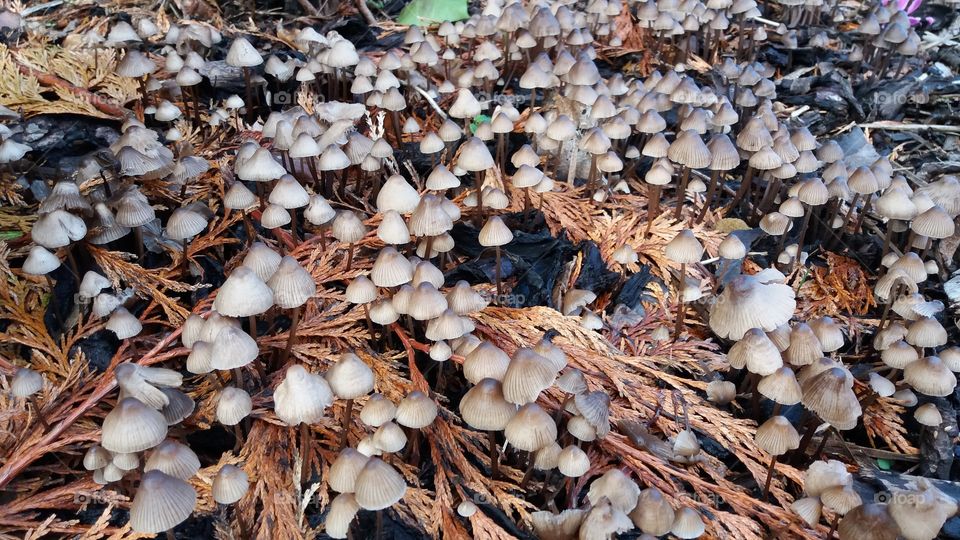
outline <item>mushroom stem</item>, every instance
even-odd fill
[[[354,244],[352,241],[348,246],[348,252],[346,262],[346,269],[351,271],[353,259]]]
[[[403,144],[399,113],[398,111],[390,111],[391,115],[391,123],[393,124],[394,132],[396,140],[397,149],[402,149],[402,144]]]
[[[483,219],[483,194],[482,190],[483,186],[483,171],[477,171],[475,174],[475,188],[477,191],[477,213],[475,217],[475,224],[478,228],[481,226]]]
[[[291,225],[290,223],[291,233],[291,239],[294,247],[296,247],[299,243],[297,232],[297,218],[296,209],[292,208],[288,210],[291,220]]]
[[[718,185],[720,170],[712,170],[711,176],[705,200],[701,209],[696,218],[696,222],[700,222],[704,217],[708,207],[710,206],[715,195]]]
[[[375,335],[373,324],[370,315],[369,308],[369,304],[364,303],[363,306],[368,332],[370,334],[370,338],[373,339]]]
[[[501,250],[500,246],[495,246],[495,278],[497,291],[498,301],[498,305],[500,302],[500,298],[502,295],[501,270]]]
[[[50,289],[50,308],[58,325],[62,327],[64,326],[60,311],[60,304],[56,296],[55,287],[55,283],[48,273],[44,275],[44,276]]]
[[[813,455],[814,456],[818,456],[823,452],[827,442],[829,438],[833,431],[833,427],[828,427],[825,431],[817,448]]]
[[[232,371],[235,385],[239,388],[244,389],[244,381],[241,368],[233,368]]]
[[[790,273],[796,267],[796,263],[802,258],[804,237],[810,221],[812,210],[808,204],[803,203],[804,215],[800,230],[798,234],[797,247],[797,252],[790,266]]]
[[[184,238],[182,241],[182,273],[184,278],[187,278],[189,273],[188,250],[189,244],[188,239]]]
[[[764,486],[762,494],[761,500],[766,501],[768,497],[770,485],[778,458],[778,456],[772,456],[772,457],[767,468],[767,475]]]
[[[877,332],[881,331],[884,327],[887,320],[893,303],[900,293],[901,283],[897,282],[892,291],[885,306],[880,320],[877,328]]]
[[[247,234],[247,237],[246,241],[248,246],[254,242],[255,230],[246,212],[242,212],[244,227]]]
[[[144,256],[144,248],[142,228],[139,226],[133,228],[134,234],[135,247],[137,251],[138,262],[142,263]],[[68,249],[68,256],[71,260],[71,264],[75,266],[75,262],[72,261],[72,255]]]
[[[42,413],[42,409],[35,395],[30,395],[28,398],[35,411],[38,420],[45,430],[49,430],[50,427]]]
[[[890,245],[893,233],[893,227],[895,220],[891,219],[887,224],[881,256],[881,258],[889,253],[890,249]]]
[[[427,236],[425,245],[424,254],[424,260],[428,261],[432,258],[431,256],[433,249],[434,236]]]
[[[849,208],[845,216],[842,224],[840,228],[841,235],[846,228],[850,221],[855,208],[861,196],[859,193],[856,193],[850,203]]]
[[[651,230],[652,224],[659,212],[659,205],[662,189],[662,187],[658,185],[651,185],[648,194],[647,226],[644,233],[644,237],[648,236]]]
[[[249,67],[243,67],[242,69],[244,78],[245,94],[246,99],[245,102],[245,118],[248,123],[253,119],[253,105],[251,83],[251,73]]]
[[[748,165],[745,174],[733,199],[727,208],[727,209],[731,211],[737,207],[740,202],[749,191],[751,187],[754,174],[754,170],[753,167]]]
[[[340,448],[342,449],[346,447],[348,443],[348,438],[349,430],[352,419],[354,404],[354,400],[349,398],[346,402],[343,414],[342,423],[342,428],[340,436]]]
[[[288,337],[285,348],[281,356],[279,366],[283,367],[288,359],[291,351],[296,339],[296,334],[301,317],[301,307],[299,306],[294,308],[291,317],[291,324]]]
[[[167,529],[165,532],[166,539],[169,540],[176,540],[175,534],[174,533],[172,529]]]
[[[488,437],[491,479],[496,480],[499,475],[499,451],[496,440],[496,432],[492,430],[487,432]]]
[[[312,443],[312,439],[309,427],[305,422],[301,422],[299,427],[300,435],[300,442],[299,455],[301,463],[301,471],[300,480],[301,486],[307,482],[310,478],[309,457],[309,449]]]
[[[690,167],[684,166],[682,171],[680,183],[677,190],[677,195],[676,206],[674,214],[674,220],[680,221],[683,204],[685,200],[685,191],[689,181]]]
[[[685,308],[683,298],[683,293],[685,269],[685,264],[681,262],[680,275],[678,276],[677,305],[677,309],[675,325],[674,340],[675,341],[679,339],[684,327],[684,320]]]

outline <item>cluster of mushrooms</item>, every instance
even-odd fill
[[[298,437],[303,487],[322,480],[334,494],[325,517],[326,535],[346,539],[360,510],[381,512],[402,501],[408,485],[395,464],[418,462],[418,437],[441,413],[436,388],[411,391],[395,402],[380,392],[372,364],[394,335],[424,339],[422,353],[469,387],[455,408],[461,422],[488,437],[491,480],[507,456],[526,470],[521,489],[537,478],[548,505],[525,524],[541,538],[609,538],[635,529],[647,537],[698,538],[709,527],[696,507],[674,507],[663,493],[615,467],[592,480],[581,498],[569,482],[591,473],[590,446],[610,433],[610,395],[574,368],[550,337],[509,352],[478,335],[471,315],[507,300],[511,276],[503,260],[519,223],[555,191],[579,192],[595,205],[638,190],[647,194],[645,238],[654,222],[679,223],[681,231],[661,248],[676,278],[656,339],[690,340],[692,326],[703,328],[693,307],[709,304],[708,331],[729,343],[727,374],[711,373],[705,396],[719,407],[746,396],[757,424],[755,445],[770,457],[766,483],[756,488],[766,500],[781,458],[809,466],[791,509],[813,529],[824,521],[843,538],[933,540],[958,505],[926,482],[884,504],[861,500],[843,463],[807,460],[805,450],[818,432],[821,444],[857,426],[866,408],[883,397],[913,409],[916,421],[934,431],[944,422],[932,398],[953,394],[960,356],[939,319],[944,303],[924,296],[921,285],[946,271],[936,243],[954,235],[960,200],[959,180],[951,175],[915,188],[884,158],[851,165],[839,144],[778,113],[774,67],[756,60],[760,45],[773,38],[796,47],[795,25],[838,17],[836,4],[780,1],[776,9],[745,0],[556,3],[491,1],[466,21],[405,30],[402,47],[371,57],[334,32],[323,35],[308,27],[290,35],[298,54],[265,56],[246,37],[233,37],[225,58],[244,90],[214,102],[200,92],[222,36],[210,26],[187,21],[162,32],[153,21],[118,22],[105,37],[92,30],[71,46],[122,50],[116,73],[139,82],[140,97],[105,158],[88,159],[73,177],[59,180],[40,205],[23,274],[74,281],[77,301],[71,321],[89,317],[124,341],[142,333],[136,291],[101,273],[82,252],[84,244],[130,249],[139,262],[182,267],[182,281],[202,283],[206,253],[193,247],[214,220],[231,221],[241,249],[213,298],[181,323],[185,363],[154,367],[125,362],[111,370],[120,394],[82,462],[100,485],[140,478],[130,509],[130,526],[138,533],[169,533],[194,512],[198,495],[191,483],[202,462],[168,430],[194,413],[195,404],[182,388],[204,379],[217,387],[216,420],[243,438],[258,398]],[[885,231],[881,271],[874,291],[884,310],[870,350],[846,359],[848,326],[830,317],[800,320],[791,277],[806,271],[811,246],[838,247],[871,223]],[[328,308],[299,246],[311,241],[345,271],[343,294],[363,315],[372,348],[322,359],[323,374],[296,353],[303,314]],[[899,73],[920,39],[893,2],[872,8],[860,22],[860,59],[878,76]],[[626,12],[655,44],[661,67],[644,77],[600,74],[597,49],[621,45],[612,20]],[[462,261],[451,233],[455,226],[472,226],[485,257],[493,258],[491,285],[448,284],[444,274]],[[210,174],[210,163],[189,142],[234,136],[237,149],[217,167],[226,188],[209,201],[190,198]],[[314,430],[340,400],[339,455],[326,472],[309,468]],[[212,478],[213,500],[227,506],[244,498],[252,471],[227,463]],[[590,309],[599,292],[573,289],[561,299],[560,310],[594,332],[607,328],[603,313]],[[725,236],[709,262],[695,233],[716,219],[720,200],[744,225]],[[39,399],[44,377],[25,366],[12,376],[11,391],[48,428]],[[686,274],[697,265],[738,265],[749,256],[767,266],[717,285]],[[702,449],[690,426],[668,442],[679,460],[694,464]],[[31,151],[3,127],[0,165],[15,164]],[[607,256],[623,273],[650,254],[626,243]],[[683,64],[692,52],[717,61],[712,77],[699,77]],[[552,387],[567,398],[555,415],[537,402]],[[170,192],[164,201],[151,201],[141,187],[159,183]],[[402,165],[415,153],[430,167],[421,177]],[[376,260],[368,271],[353,268],[359,251]],[[278,348],[257,343],[264,334],[287,335]],[[467,499],[456,510],[466,520],[480,509]],[[798,404],[804,413],[798,424],[780,413]],[[429,129],[420,126],[426,112],[440,119]],[[525,100],[497,100],[505,88]],[[737,42],[730,51],[725,36],[737,29]],[[763,253],[750,252],[761,241],[772,246]]]

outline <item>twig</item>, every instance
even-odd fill
[[[11,55],[19,70],[23,75],[35,78],[42,84],[46,86],[53,86],[61,88],[82,98],[100,111],[111,116],[121,118],[126,116],[131,112],[126,109],[111,102],[111,99],[77,86],[55,75],[47,73],[31,67],[21,62],[15,55]]]
[[[364,18],[368,24],[373,25],[377,25],[377,21],[371,12],[366,4],[366,0],[355,0],[355,4],[359,12]]]
[[[864,124],[859,124],[859,128],[866,128],[881,129],[891,131],[924,131],[951,132],[960,133],[960,126],[940,124],[903,123],[894,121],[878,121]]]

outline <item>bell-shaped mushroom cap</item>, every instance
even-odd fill
[[[909,326],[906,341],[914,346],[923,348],[938,347],[945,345],[948,338],[946,331],[937,319],[932,317],[922,317],[913,322]]]
[[[403,218],[396,210],[389,210],[382,213],[382,219],[377,229],[377,235],[380,240],[389,245],[402,245],[410,242],[411,236]]]
[[[535,470],[548,471],[556,468],[559,462],[559,458],[562,448],[558,443],[554,441],[537,450],[534,454],[534,461],[533,466]]]
[[[447,292],[446,297],[447,303],[449,308],[459,315],[466,315],[482,311],[488,304],[487,300],[478,292],[473,289],[466,281],[459,280],[452,289]]]
[[[383,424],[394,419],[398,408],[387,398],[379,393],[373,393],[364,405],[360,413],[360,418],[363,423],[373,427],[378,427]]]
[[[268,202],[285,209],[292,209],[304,207],[309,204],[309,195],[303,187],[292,175],[284,174],[276,182],[268,197]]]
[[[285,168],[279,163],[274,158],[267,149],[261,147],[256,149],[250,158],[237,164],[237,176],[241,181],[266,182],[279,179],[286,174]]]
[[[413,212],[417,207],[421,198],[414,187],[409,184],[404,177],[397,175],[392,175],[385,181],[378,194],[376,202],[378,211],[383,212],[393,210],[401,214],[407,214]]]
[[[677,513],[670,531],[676,537],[682,539],[692,539],[699,538],[705,532],[705,525],[700,514],[690,507],[686,507],[679,510]]]
[[[434,343],[430,346],[429,355],[432,360],[439,362],[443,362],[450,359],[453,353],[452,349],[446,341],[441,340]]]
[[[521,450],[530,452],[538,450],[547,444],[556,440],[557,432],[556,425],[548,413],[535,403],[529,403],[522,406],[507,424],[504,431],[508,443]]]
[[[410,304],[407,310],[408,314],[415,320],[420,321],[435,319],[441,316],[447,309],[447,304],[446,299],[430,282],[424,282],[417,285],[410,298]],[[461,336],[453,336],[448,338],[444,337],[437,337],[437,339],[454,339]]]
[[[335,218],[337,214],[322,195],[315,194],[310,197],[309,203],[304,212],[304,216],[307,221],[314,225],[318,226],[326,224]]]
[[[469,319],[456,315],[451,309],[446,309],[437,317],[429,320],[425,334],[426,338],[431,341],[451,340],[456,339],[474,330],[474,325]],[[443,302],[445,305],[446,301],[444,298]],[[431,286],[433,284],[425,283]],[[441,294],[439,298],[443,298]]]
[[[261,242],[254,242],[248,249],[241,265],[245,267],[250,268],[253,272],[261,281],[266,282],[277,270],[283,257],[267,245]]]
[[[459,408],[463,420],[472,428],[483,431],[497,431],[504,430],[517,411],[516,406],[506,401],[503,396],[501,384],[496,380],[487,378],[481,380],[466,393],[460,401]]]
[[[679,432],[673,440],[673,452],[679,456],[690,457],[698,455],[702,449],[696,434],[689,428]]]
[[[290,425],[296,425],[300,423],[316,423],[322,418],[325,408],[333,403],[333,394],[326,380],[321,376],[308,372],[302,365],[296,364],[288,367],[284,379],[277,387],[274,393],[275,413],[283,421]]]
[[[143,404],[135,398],[129,397],[120,401],[114,409],[105,417],[102,428],[102,436],[101,446],[112,452],[119,453],[127,453],[140,452],[153,447],[163,441],[167,433],[167,424],[162,414],[156,410]]]
[[[116,67],[116,74],[122,77],[137,78],[143,77],[157,70],[157,66],[151,59],[141,52],[134,50],[128,50],[123,58]]]
[[[167,222],[166,229],[166,236],[173,240],[183,240],[191,238],[197,235],[206,228],[207,222],[206,218],[198,212],[190,208],[182,207],[174,210]]]
[[[140,464],[139,453],[130,453],[128,454],[115,454],[111,456],[113,465],[123,471],[129,471],[137,468]]]
[[[693,234],[689,229],[684,229],[677,234],[664,248],[664,252],[667,258],[674,262],[686,264],[693,264],[699,262],[703,253],[703,247]]]
[[[868,384],[872,390],[882,397],[891,397],[896,391],[896,387],[892,381],[872,371],[869,376]]]
[[[731,403],[736,397],[736,386],[732,381],[718,380],[712,380],[707,384],[706,391],[707,399],[711,402],[718,405],[725,405]]]
[[[256,197],[253,192],[248,189],[243,183],[238,181],[231,186],[224,195],[223,202],[225,208],[233,210],[245,210],[255,205],[257,201]]]
[[[327,479],[329,485],[332,490],[341,493],[353,493],[356,487],[356,480],[361,471],[367,463],[369,458],[355,449],[348,447],[343,449],[331,465]]]
[[[810,321],[809,325],[815,334],[819,341],[823,352],[832,352],[836,351],[842,347],[844,343],[844,338],[842,326],[830,317],[826,316]]]
[[[34,395],[42,389],[43,383],[43,378],[40,373],[31,369],[21,367],[16,370],[12,379],[10,387],[12,395],[17,398],[25,398]]]
[[[247,493],[249,482],[248,476],[242,468],[230,464],[226,464],[220,468],[213,480],[212,485],[212,496],[215,502],[219,504],[232,504],[237,502]]]
[[[719,246],[719,253],[722,258],[733,260],[739,260],[746,256],[747,252],[747,248],[740,239],[739,237],[733,234],[728,234]]]
[[[675,512],[660,490],[654,487],[650,487],[640,492],[635,508],[630,512],[629,516],[633,523],[644,533],[654,536],[662,536],[671,531],[675,518]]]
[[[594,480],[590,485],[586,498],[593,504],[598,504],[603,497],[607,498],[614,507],[624,512],[630,512],[635,508],[641,491],[636,482],[617,468],[611,468],[600,477]]]
[[[960,347],[952,346],[938,352],[941,360],[951,371],[956,372],[960,371]]]
[[[353,353],[343,353],[338,360],[328,370],[325,375],[326,380],[335,395],[341,399],[355,399],[365,395],[372,391],[374,386],[374,375],[369,366]]]
[[[956,377],[937,356],[928,356],[910,363],[904,369],[904,381],[911,385],[913,389],[925,395],[943,397],[950,395],[958,383]]]
[[[530,514],[530,521],[531,527],[538,538],[548,538],[558,540],[576,540],[587,511],[579,508],[565,510],[559,514],[555,514],[548,511],[538,511]]]
[[[404,427],[415,429],[421,429],[431,424],[437,415],[438,408],[435,402],[422,392],[418,391],[413,391],[401,400],[397,406],[396,413],[396,423]]]
[[[792,226],[792,222],[790,218],[780,212],[774,211],[764,215],[760,222],[760,228],[767,234],[775,236],[782,235],[789,231]]]
[[[754,328],[749,330],[731,347],[727,357],[731,367],[738,369],[746,368],[749,372],[764,376],[772,374],[784,364],[779,351],[775,345],[762,330]]]
[[[784,356],[791,365],[796,366],[803,366],[812,364],[823,356],[822,346],[816,335],[808,324],[802,322],[796,324],[791,331],[790,336],[790,342]]]
[[[111,463],[111,454],[99,445],[93,444],[86,452],[83,459],[83,465],[86,470],[91,471],[101,469]]]
[[[157,469],[143,474],[140,485],[130,507],[130,525],[133,531],[140,533],[154,534],[163,532],[171,529],[188,518],[196,506],[196,493],[193,487],[185,481],[166,474]]]
[[[519,348],[509,364],[502,380],[504,397],[510,402],[520,405],[536,401],[540,393],[552,385],[557,375],[557,371],[548,359],[526,348]]]
[[[950,237],[954,234],[955,228],[953,218],[939,206],[934,205],[925,211],[916,216],[911,222],[910,229],[919,235],[934,239],[942,239]]]
[[[234,67],[252,67],[257,66],[263,63],[263,59],[260,54],[246,38],[242,37],[238,37],[233,41],[227,54],[226,61],[227,64]]]
[[[22,266],[22,269],[25,273],[33,275],[44,275],[60,267],[61,262],[57,256],[43,247],[36,245],[31,248],[27,257]]]
[[[845,513],[837,528],[840,538],[847,540],[896,540],[899,536],[899,527],[888,511],[888,505],[873,503],[859,505]]]
[[[232,317],[245,317],[266,312],[274,304],[274,295],[270,288],[249,268],[241,266],[233,270],[219,290],[213,304],[213,308],[220,314]]]
[[[474,136],[466,140],[460,148],[458,157],[456,161],[456,166],[468,172],[477,172],[489,169],[495,166],[495,162],[486,145],[480,138]]]
[[[391,299],[387,298],[381,298],[371,303],[369,309],[371,321],[376,324],[385,326],[393,323],[398,320],[400,315],[396,310]]]
[[[376,259],[370,273],[370,277],[374,284],[379,287],[395,287],[411,282],[413,275],[413,268],[408,259],[391,246],[387,246],[382,249]]]
[[[809,496],[796,499],[791,505],[792,510],[811,527],[815,526],[820,520],[822,509],[822,504],[818,496]]]
[[[55,210],[49,213],[41,215],[34,223],[31,232],[31,237],[35,243],[49,249],[53,249],[66,246],[75,241],[81,240],[87,233],[86,225],[82,219],[64,210]]]
[[[502,246],[510,243],[513,239],[513,234],[499,216],[492,216],[487,221],[479,233],[478,239],[481,246],[487,247]]]
[[[409,220],[409,232],[417,237],[439,236],[449,231],[453,225],[453,219],[445,208],[444,198],[429,193],[421,197]]]
[[[399,427],[395,422],[391,421],[383,424],[373,433],[372,440],[377,449],[382,453],[396,453],[401,451],[407,444],[407,437],[403,429]]]
[[[750,328],[759,328],[769,332],[790,320],[796,307],[795,295],[792,287],[779,283],[762,283],[755,276],[741,275],[730,282],[710,309],[710,327],[720,337],[731,339],[740,339]]]
[[[506,353],[488,341],[483,341],[466,355],[463,365],[464,376],[469,382],[477,384],[483,379],[489,378],[502,381],[510,364],[510,358]]]
[[[268,204],[261,215],[260,223],[263,228],[270,229],[277,229],[291,223],[291,217],[288,211],[280,206],[275,204]]]
[[[792,369],[787,366],[783,366],[770,375],[763,377],[757,387],[760,394],[765,397],[783,405],[794,405],[800,402],[802,397],[802,389]]]
[[[590,467],[590,462],[589,458],[585,452],[577,446],[571,445],[563,448],[558,457],[558,469],[564,476],[577,478],[586,474]]]
[[[899,527],[900,534],[907,540],[932,540],[939,537],[940,531],[947,519],[955,514],[957,509],[956,502],[935,488],[925,479],[918,479],[917,484],[917,490],[894,490],[887,507],[888,511]]]
[[[596,300],[596,294],[592,291],[581,289],[571,289],[564,295],[562,307],[562,313],[565,315],[574,315],[587,305]]]
[[[429,283],[436,288],[442,287],[445,281],[443,272],[429,261],[420,261],[415,264],[414,274],[411,283],[415,286],[425,282]]]
[[[337,539],[344,539],[348,537],[348,533],[350,526],[360,507],[352,493],[341,493],[332,500],[324,524],[324,531],[329,537]]]
[[[316,284],[309,272],[301,266],[297,260],[288,255],[283,257],[277,269],[266,283],[273,294],[273,299],[277,306],[286,309],[290,309],[301,306],[316,293]]]
[[[111,314],[105,325],[105,328],[115,333],[116,337],[121,340],[131,338],[139,334],[142,329],[142,325],[137,317],[132,314],[123,306],[119,306]]]
[[[354,243],[362,240],[366,233],[366,227],[357,215],[352,211],[340,211],[334,219],[331,230],[334,237],[339,241],[343,243]]]
[[[826,422],[840,430],[846,430],[854,428],[862,412],[860,404],[851,388],[852,380],[844,369],[838,367],[832,367],[802,383],[804,405],[812,411],[816,413]]]
[[[755,436],[755,441],[759,447],[769,454],[776,456],[780,456],[791,450],[798,448],[800,439],[799,435],[791,423],[783,416],[773,416],[758,427]]]
[[[366,510],[381,510],[389,507],[402,499],[405,493],[407,486],[401,475],[392,467],[378,458],[370,458],[356,478],[355,493],[356,500],[360,507]]]
[[[692,130],[684,130],[677,137],[674,142],[670,144],[667,155],[673,161],[681,165],[694,169],[707,168],[711,163],[711,155],[710,151],[697,132]]]
[[[195,453],[187,446],[172,440],[166,440],[154,449],[144,467],[144,471],[159,470],[169,475],[182,480],[188,480],[200,469],[200,463]]]
[[[346,289],[345,293],[345,297],[348,302],[355,304],[367,304],[374,301],[377,295],[377,287],[365,275],[361,275],[353,279]]]
[[[221,424],[228,425],[236,425],[250,414],[252,407],[252,400],[249,394],[244,390],[240,388],[227,386],[220,393],[217,403],[216,414],[217,419]]]
[[[214,369],[225,370],[243,367],[255,360],[259,353],[259,348],[255,340],[245,332],[236,326],[227,326],[222,328],[213,342],[211,351],[210,364]]]
[[[937,407],[934,403],[927,403],[917,408],[914,412],[914,418],[922,425],[930,427],[937,427],[943,423],[943,419],[942,415]]]

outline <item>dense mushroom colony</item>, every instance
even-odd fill
[[[876,408],[903,412],[928,435],[956,427],[937,399],[955,394],[960,354],[944,324],[944,304],[931,287],[953,267],[937,247],[955,234],[960,188],[952,175],[920,186],[898,173],[889,157],[848,156],[839,141],[816,135],[777,101],[777,70],[758,53],[769,42],[793,54],[799,39],[825,40],[798,27],[840,21],[839,3],[737,0],[534,2],[490,0],[465,21],[401,29],[394,49],[362,52],[338,34],[305,26],[280,40],[295,50],[193,21],[125,20],[85,34],[84,47],[119,49],[116,75],[135,81],[140,91],[114,142],[52,185],[41,201],[14,274],[39,277],[50,290],[71,288],[71,306],[52,293],[48,323],[70,338],[73,327],[105,329],[121,343],[88,407],[109,403],[96,441],[88,441],[82,462],[96,484],[130,489],[129,528],[136,533],[168,533],[193,514],[265,494],[248,490],[261,471],[246,463],[264,430],[277,428],[292,449],[290,485],[269,487],[321,500],[324,532],[332,538],[380,536],[385,512],[410,523],[411,490],[436,489],[445,519],[481,538],[530,534],[546,539],[636,537],[727,538],[732,530],[775,537],[933,540],[958,504],[924,479],[881,502],[861,496],[842,450],[849,433],[878,435]],[[522,258],[545,219],[567,226],[562,212],[590,211],[633,224],[625,237],[595,235],[603,263],[620,273],[592,290],[569,280],[540,297],[570,326],[533,326],[507,340],[484,314],[520,319],[531,304],[519,284],[532,269]],[[878,304],[874,329],[853,317],[812,312],[803,286],[827,250],[840,251],[866,227],[880,228],[884,244],[870,293]],[[897,77],[920,51],[918,33],[897,3],[874,3],[857,15],[856,42],[847,57],[873,78]],[[700,373],[696,388],[680,390],[671,365],[638,362],[628,368],[660,380],[644,398],[580,352],[582,342],[609,357],[628,340],[637,359],[712,339],[726,354],[680,367]],[[734,490],[751,497],[710,504],[697,478],[723,476],[723,435],[709,432],[684,393],[749,430],[759,467],[726,472],[750,478]],[[11,397],[42,433],[65,434],[61,407],[50,402],[50,375],[29,363],[44,351],[2,362]],[[611,72],[603,51],[623,45],[623,17],[647,40],[642,74]],[[484,471],[487,487],[449,477],[442,493],[428,466],[462,457]],[[206,427],[237,441],[218,461],[194,452],[189,434]],[[12,173],[33,154],[9,126],[1,130],[0,163]],[[270,525],[235,511],[226,525],[242,538],[277,537]],[[770,498],[784,513],[766,521],[740,505],[744,499],[766,505]],[[213,65],[234,83],[233,93],[208,97]],[[480,489],[523,499],[514,509],[472,496]],[[464,450],[430,441],[462,425]],[[643,304],[614,304],[630,288],[646,290]],[[653,465],[678,470],[673,481],[650,482]],[[1,486],[26,465],[10,462],[0,473]],[[160,301],[143,287],[165,288],[179,299]],[[102,264],[104,255],[122,251],[122,267]],[[648,461],[617,462],[628,447]],[[754,524],[722,523],[739,512]],[[438,524],[420,523],[418,528],[436,536]],[[364,522],[365,511],[376,512],[376,527]],[[662,285],[643,277],[654,266]]]

